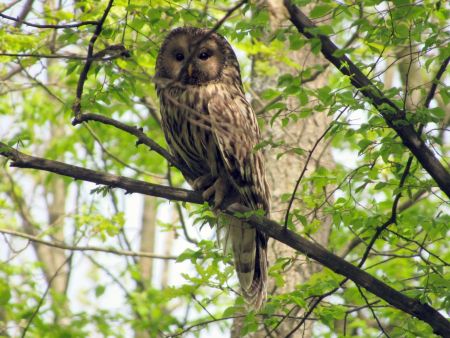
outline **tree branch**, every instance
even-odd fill
[[[57,25],[53,24],[37,24],[21,20],[20,18],[17,18],[0,13],[0,17],[9,20],[28,26],[38,28],[49,28],[56,29],[75,28],[80,27],[86,25],[95,25],[99,23],[96,21],[85,21],[77,23],[70,23]]]
[[[169,260],[173,260],[177,258],[176,256],[172,256],[160,255],[148,252],[138,252],[126,250],[119,250],[99,247],[93,246],[79,246],[67,245],[62,243],[47,241],[35,236],[30,235],[25,233],[19,232],[12,230],[0,228],[0,233],[7,234],[13,236],[24,238],[30,241],[48,246],[57,248],[65,250],[76,251],[92,251],[109,253],[117,255],[135,257],[141,257],[157,259]]]
[[[37,305],[28,320],[26,326],[25,325],[23,332],[22,330],[21,338],[25,338],[26,334],[30,327],[34,319],[38,313],[44,302],[47,295],[51,288],[53,281],[58,277],[59,273],[63,268],[69,261],[71,259],[71,255],[64,260],[64,261],[56,270],[53,275],[49,280],[47,284],[46,288]]]
[[[136,145],[143,144],[147,146],[152,150],[156,152],[162,156],[172,165],[179,169],[186,178],[190,178],[194,179],[195,177],[188,167],[182,163],[181,163],[165,149],[158,144],[150,138],[144,133],[142,128],[138,128],[134,126],[130,126],[126,124],[103,115],[96,114],[90,113],[82,113],[75,117],[72,122],[72,125],[77,125],[83,122],[94,121],[113,126],[118,129],[126,132],[133,135],[137,138]]]
[[[441,65],[437,72],[427,96],[424,105],[424,107],[428,108],[431,102],[434,97],[438,84],[448,65],[450,61],[450,56],[448,56]]]
[[[292,231],[287,230],[276,222],[262,217],[253,216],[244,219],[252,225],[269,236],[281,242],[302,253],[333,271],[350,279],[354,282],[398,309],[415,317],[429,324],[433,329],[435,333],[445,337],[450,331],[450,322],[437,311],[427,304],[423,304],[418,301],[407,296],[389,286],[373,276],[325,249],[321,246],[313,242],[306,239]],[[248,208],[235,204],[229,207],[230,211],[247,212]]]
[[[368,257],[370,252],[376,241],[382,233],[385,230],[391,225],[397,222],[397,218],[398,210],[397,211],[399,201],[402,196],[401,188],[402,188],[405,182],[410,170],[412,164],[413,158],[411,154],[408,159],[406,164],[405,169],[400,180],[399,186],[400,192],[395,196],[391,211],[391,215],[389,219],[382,225],[377,228],[375,233],[368,245],[358,266],[361,268]]]
[[[113,45],[107,47],[103,50],[94,54],[90,57],[83,56],[74,54],[49,54],[27,53],[7,53],[9,52],[0,53],[0,56],[23,58],[52,59],[78,60],[83,61],[99,61],[103,62],[112,60],[123,57],[130,57],[130,52],[122,45]]]
[[[81,110],[81,100],[84,88],[85,81],[87,80],[88,74],[93,61],[92,56],[93,58],[94,52],[94,45],[103,28],[103,25],[112,7],[114,0],[109,0],[108,4],[101,18],[97,23],[96,28],[90,40],[88,48],[87,56],[86,58],[87,60],[81,73],[78,82],[76,92],[76,97],[75,101],[73,105],[73,110],[75,117],[79,114]]]
[[[390,128],[395,130],[405,145],[419,161],[423,167],[433,178],[444,193],[450,198],[450,175],[436,157],[433,152],[425,143],[420,136],[415,130],[413,125],[406,119],[406,112],[400,108],[383,94],[362,72],[347,56],[343,55],[340,49],[325,35],[313,32],[317,27],[298,7],[294,5],[288,0],[283,1],[289,13],[289,18],[299,32],[309,39],[320,39],[322,54],[342,73],[350,78],[351,82],[365,97],[369,99],[383,117]]]
[[[389,334],[386,331],[382,325],[372,306],[370,305],[369,301],[359,286],[360,285],[356,285],[357,288],[360,294],[364,300],[367,306],[371,312],[373,316],[376,321],[379,328],[383,333],[386,337],[390,338]]]
[[[103,173],[60,162],[27,155],[16,150],[5,144],[0,141],[0,154],[8,158],[12,161],[11,166],[15,167],[36,169],[50,172],[80,180],[87,181],[108,186],[112,188],[119,188],[123,189],[128,193],[139,193],[147,195],[159,197],[171,200],[181,201],[200,204],[204,203],[201,193],[179,188],[174,188],[153,184],[133,179],[107,173]]]
[[[32,9],[34,1],[35,0],[26,0],[24,5],[22,9],[17,18],[18,20],[14,23],[14,27],[19,29],[22,24],[22,21],[25,20],[28,15]]]
[[[274,239],[279,241],[315,260],[329,269],[350,279],[370,292],[384,300],[392,306],[429,324],[433,329],[435,333],[444,336],[450,331],[450,323],[436,310],[427,304],[423,304],[416,300],[406,296],[364,271],[315,243],[306,239],[294,232],[286,229],[276,222],[263,217],[253,216],[243,218],[247,222]],[[183,189],[166,187],[128,178],[105,173],[101,173],[91,170],[59,162],[26,155],[0,142],[0,155],[9,158],[12,166],[23,168],[32,168],[55,173],[73,178],[124,189],[129,193],[135,192],[173,200],[201,204],[205,202],[202,198],[201,193]],[[246,213],[252,210],[238,204],[231,204],[225,212],[232,215],[236,212],[241,213]]]

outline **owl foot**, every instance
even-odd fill
[[[227,180],[223,177],[219,176],[212,185],[208,188],[202,193],[202,197],[206,200],[209,201],[212,196],[214,195],[214,210],[218,210],[222,203],[229,190],[229,184],[227,184]]]
[[[211,187],[214,182],[214,179],[211,174],[206,174],[195,179],[191,184],[193,189],[198,191],[199,190],[204,190],[209,187]]]

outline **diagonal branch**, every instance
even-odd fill
[[[415,317],[429,324],[433,329],[435,333],[444,336],[450,331],[450,323],[435,309],[427,304],[422,303],[403,294],[356,266],[348,262],[317,244],[303,237],[292,231],[287,230],[276,222],[266,218],[254,215],[245,218],[246,221],[269,236],[283,243],[313,259],[329,269],[350,279],[354,282],[398,309]],[[95,171],[55,161],[40,158],[24,154],[0,142],[0,154],[12,161],[11,166],[23,168],[32,168],[55,173],[66,176],[118,188],[124,189],[129,193],[135,192],[173,200],[201,204],[205,203],[200,192],[151,184],[146,182]],[[225,212],[231,214],[236,212],[246,213],[252,210],[238,204],[231,204]]]
[[[320,39],[322,54],[342,73],[350,78],[351,82],[365,97],[369,99],[383,117],[390,128],[395,130],[404,144],[418,160],[426,171],[430,174],[444,193],[450,197],[450,174],[438,160],[432,150],[428,147],[415,130],[413,125],[406,118],[406,112],[400,108],[380,91],[362,72],[326,35],[314,33],[312,31],[318,27],[297,7],[288,0],[283,1],[289,13],[289,18],[299,32],[309,39]]]
[[[429,324],[433,329],[435,333],[445,337],[450,330],[450,322],[435,309],[427,304],[424,304],[415,299],[409,297],[394,289],[368,273],[327,250],[321,246],[313,242],[308,240],[294,232],[286,229],[274,221],[261,217],[255,216],[251,216],[245,219],[249,223],[265,234],[281,242],[302,253],[333,271],[350,279],[354,282],[368,291],[379,297],[394,307],[419,319]],[[233,211],[244,212],[249,210],[242,206],[234,204],[228,208]]]
[[[90,68],[93,62],[94,48],[95,43],[103,28],[103,25],[112,7],[114,0],[109,0],[108,4],[101,18],[97,23],[96,28],[90,40],[86,59],[87,59],[78,81],[76,92],[76,97],[75,101],[73,105],[73,110],[75,117],[79,114],[81,110],[81,100],[84,88],[84,85],[87,79]]]
[[[399,191],[395,197],[394,200],[391,211],[391,215],[389,219],[381,226],[377,227],[376,231],[374,235],[371,239],[368,245],[358,266],[362,267],[368,257],[370,252],[376,241],[379,237],[388,227],[397,222],[398,206],[399,201],[402,196],[401,188],[403,187],[407,177],[409,175],[410,169],[413,161],[413,157],[411,154],[408,159],[398,187]]]
[[[109,125],[133,135],[137,138],[136,145],[144,144],[152,150],[156,152],[162,156],[172,165],[179,169],[186,178],[195,178],[195,177],[187,166],[179,161],[165,149],[146,135],[141,128],[138,128],[134,126],[130,126],[126,124],[103,115],[96,114],[90,113],[82,113],[75,117],[72,122],[74,126],[79,124],[83,122],[94,121]]]
[[[380,321],[373,308],[370,304],[369,301],[359,286],[360,285],[356,285],[359,292],[371,312],[373,316],[376,321],[379,328],[383,333],[386,337],[390,338],[389,334],[386,331],[383,327]]]
[[[439,68],[436,74],[431,87],[426,98],[424,105],[424,107],[428,108],[436,92],[436,90],[440,80],[444,73],[450,61],[450,56],[444,60],[444,61]]]
[[[11,166],[15,167],[36,169],[50,172],[80,180],[87,181],[108,186],[112,188],[119,188],[123,189],[128,193],[138,193],[173,200],[201,204],[204,202],[200,193],[184,189],[168,187],[149,183],[129,178],[87,169],[57,161],[49,160],[24,154],[0,142],[0,154],[8,158],[12,161]]]

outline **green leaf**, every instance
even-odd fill
[[[3,281],[0,280],[0,305],[2,306],[6,306],[9,302],[11,298],[11,291],[7,283]]]
[[[282,94],[278,91],[271,88],[264,90],[260,95],[261,98],[265,100],[271,100],[281,95]]]
[[[317,5],[310,11],[309,16],[312,18],[319,18],[324,16],[330,12],[333,8],[334,6],[331,4],[320,4],[318,5]]]
[[[256,319],[255,314],[254,312],[250,312],[245,318],[244,321],[243,326],[240,333],[241,333],[242,336],[244,336],[252,332],[255,332],[258,328],[258,322]]]
[[[187,249],[184,251],[177,257],[176,262],[181,262],[189,259],[193,261],[197,254],[197,252],[191,249]]]
[[[386,182],[379,182],[375,185],[374,189],[377,190],[381,190],[388,185],[387,184]]]
[[[362,154],[373,142],[367,139],[363,139],[358,142],[358,145],[360,149],[359,154]]]
[[[299,36],[300,35],[296,33],[294,34],[289,36],[290,49],[293,50],[297,50],[301,48],[305,45],[306,41]]]
[[[395,26],[395,28],[396,34],[401,38],[407,38],[409,37],[410,29],[407,25],[403,23],[400,23]]]
[[[97,298],[104,294],[104,293],[106,289],[107,288],[103,285],[98,285],[95,289],[95,295]]]

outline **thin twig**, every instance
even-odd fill
[[[302,170],[297,180],[288,205],[285,216],[284,223],[285,228],[287,228],[289,217],[290,211],[296,194],[301,181],[305,174],[310,160],[315,150],[319,144],[331,129],[334,125],[334,123],[330,123],[330,124],[322,134],[316,141],[311,149],[310,151],[309,149],[308,155]],[[349,107],[347,106],[339,113],[335,120],[338,120],[347,109]]]
[[[386,337],[390,338],[390,337],[383,327],[376,314],[374,310],[370,304],[367,298],[359,286],[360,285],[356,285],[357,288],[360,294],[364,300],[367,306],[370,310],[373,316],[376,321],[379,328],[383,333]]]
[[[389,229],[386,229],[390,232],[405,241],[410,242],[415,244],[422,250],[426,252],[431,256],[438,260],[445,266],[450,266],[450,264],[434,253],[430,251],[424,246],[419,242],[413,239],[408,238],[393,230]]]
[[[186,224],[182,209],[179,203],[175,203],[175,207],[178,214],[179,219],[182,229],[182,230],[187,241],[194,244],[198,244],[198,241],[197,241],[190,236],[188,231],[187,228],[187,224]],[[171,171],[170,167],[168,167],[168,171],[167,178],[169,185],[173,187],[173,185]]]
[[[208,310],[196,297],[194,293],[191,293],[191,296],[198,305],[209,315],[212,319],[217,320]]]
[[[402,196],[402,194],[400,191],[395,197],[392,207],[391,211],[391,215],[389,219],[381,226],[377,228],[375,233],[368,245],[358,266],[358,267],[362,267],[368,256],[375,242],[379,237],[383,231],[387,229],[390,225],[395,223],[397,220],[397,215],[398,211],[397,209],[399,201]],[[412,163],[414,157],[411,155],[408,159],[406,166],[399,183],[399,188],[400,190],[403,186],[409,173]]]
[[[104,145],[97,134],[95,132],[88,124],[84,124],[85,127],[100,147],[105,154],[106,154],[115,161],[123,166],[132,170],[136,172],[137,173],[161,180],[165,180],[165,176],[155,174],[141,169],[129,164],[122,160],[118,157],[111,153]]]
[[[7,15],[0,13],[0,17],[9,20],[28,26],[38,28],[48,28],[57,29],[74,28],[83,26],[88,25],[96,25],[99,23],[96,21],[85,21],[77,23],[70,23],[57,25],[55,24],[37,24],[25,21],[23,21],[17,18]]]
[[[42,59],[63,59],[74,60],[91,61],[91,62],[95,60],[100,61],[110,61],[117,58],[125,56],[119,53],[115,53],[112,55],[107,57],[103,57],[102,53],[97,53],[91,57],[87,57],[79,55],[59,54],[47,54],[25,53],[11,53],[6,52],[0,53],[0,57],[1,56],[24,58],[26,57]],[[127,51],[123,53],[128,53]],[[104,51],[107,52],[108,50]]]
[[[345,284],[348,279],[349,278],[346,278],[340,282],[339,286],[329,291],[328,292],[317,297],[311,301],[309,307],[308,311],[304,314],[304,316],[300,321],[285,337],[285,338],[289,338],[304,324],[306,320],[308,320],[310,316],[314,310],[320,303],[322,300],[331,295],[334,293]]]
[[[23,331],[21,336],[22,338],[26,337],[26,334],[32,322],[39,311],[47,295],[50,290],[53,280],[58,276],[60,271],[66,264],[69,260],[71,256],[70,254],[58,268],[48,282],[45,290],[32,314],[27,322],[27,323]]]
[[[109,248],[105,248],[93,246],[81,246],[67,245],[63,243],[47,241],[35,236],[20,232],[12,230],[0,228],[0,233],[7,234],[13,236],[20,237],[36,243],[42,244],[48,246],[71,251],[90,251],[103,252],[117,255],[135,257],[141,257],[157,259],[170,260],[174,260],[178,258],[175,256],[170,256],[162,255],[146,252],[138,252],[126,250],[120,250]]]
[[[5,4],[4,7],[0,8],[0,13],[2,13],[6,11],[14,6],[18,3],[22,1],[23,0],[15,0],[9,3],[10,4]]]
[[[188,167],[179,161],[172,155],[166,150],[157,143],[150,138],[144,133],[142,128],[131,126],[103,115],[96,114],[90,113],[82,113],[75,117],[72,122],[74,126],[83,122],[92,121],[96,121],[105,124],[113,126],[118,129],[126,132],[133,135],[137,138],[136,145],[144,144],[152,150],[156,152],[165,158],[169,163],[177,168],[182,172],[185,177],[190,178],[195,178]]]

